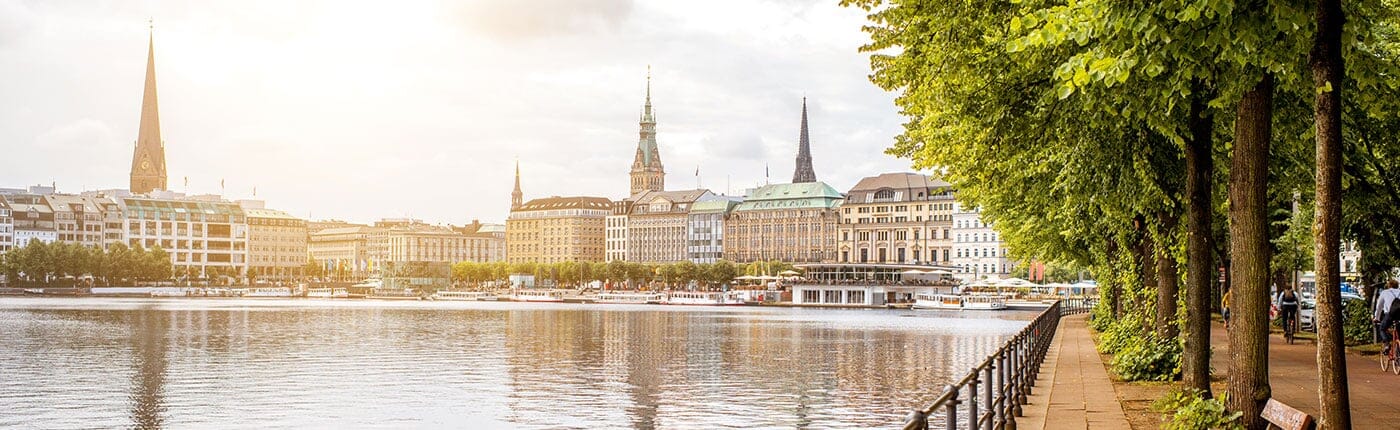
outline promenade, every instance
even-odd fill
[[[1141,418],[1142,409],[1166,391],[1165,385],[1113,383],[1090,335],[1085,314],[1063,317],[1057,335],[1048,352],[1035,388],[1018,423],[1026,429],[1066,430],[1071,429],[1156,429],[1158,424]],[[1400,383],[1400,375],[1380,372],[1378,357],[1347,353],[1347,359],[1353,424],[1354,428],[1393,428],[1400,420],[1400,408],[1395,407],[1394,394]],[[1316,417],[1319,410],[1316,345],[1309,341],[1288,345],[1280,335],[1274,334],[1270,336],[1270,381],[1274,398]],[[1220,323],[1215,323],[1212,332],[1214,391],[1223,392],[1229,356],[1228,334]],[[1140,417],[1130,425],[1128,415]]]

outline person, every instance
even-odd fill
[[[1297,324],[1296,318],[1298,314],[1299,302],[1297,294],[1291,285],[1279,293],[1275,301],[1278,305],[1280,315],[1284,324]],[[1285,327],[1286,331],[1293,327]]]
[[[1379,323],[1380,336],[1383,342],[1385,351],[1383,353],[1388,354],[1391,340],[1388,329],[1396,320],[1400,320],[1400,304],[1400,300],[1396,300],[1400,295],[1400,283],[1393,279],[1386,281],[1386,289],[1379,292],[1375,302],[1375,307],[1373,311],[1373,322]]]
[[[1230,316],[1230,311],[1229,306],[1230,304],[1231,290],[1226,290],[1222,297],[1221,305],[1222,311],[1222,317],[1224,324],[1224,328],[1228,329],[1229,320]]]

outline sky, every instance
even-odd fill
[[[864,12],[827,1],[778,0],[654,1],[606,0],[499,0],[368,2],[324,1],[0,1],[0,188],[55,183],[61,193],[126,187],[138,125],[150,19],[154,22],[156,72],[170,189],[191,194],[221,193],[229,199],[257,198],[299,217],[369,222],[382,218],[411,217],[435,223],[503,222],[508,214],[515,160],[519,160],[525,198],[578,195],[623,198],[628,195],[628,171],[637,146],[639,117],[650,65],[659,144],[668,189],[707,188],[734,196],[766,181],[789,182],[794,168],[803,96],[807,97],[812,154],[817,178],[844,192],[866,175],[909,170],[909,162],[884,154],[903,123],[891,95],[869,83],[869,55],[857,51],[866,41]]]

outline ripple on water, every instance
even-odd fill
[[[1030,313],[978,313],[768,308],[716,308],[637,306],[276,300],[0,299],[0,358],[0,428],[170,428],[384,428],[429,427],[523,428],[862,428],[897,425],[911,406],[928,401],[938,390],[988,354],[1034,315]]]

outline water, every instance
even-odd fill
[[[195,299],[0,298],[0,428],[644,428],[860,428],[897,426],[912,406],[925,404],[1034,316],[1027,312],[978,313],[974,312],[541,304],[522,303]]]

